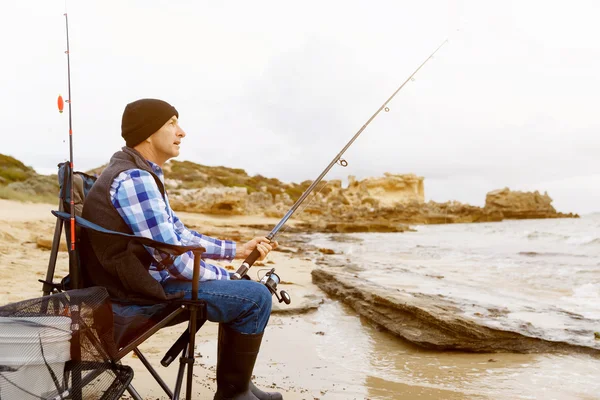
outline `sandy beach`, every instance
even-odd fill
[[[295,399],[320,397],[321,387],[309,384],[300,386],[294,376],[298,370],[308,371],[312,369],[312,374],[318,374],[323,365],[313,365],[318,357],[314,352],[310,339],[319,329],[303,322],[303,314],[318,306],[324,299],[324,294],[311,283],[310,271],[316,266],[310,261],[290,256],[291,253],[273,252],[268,258],[266,266],[276,268],[283,281],[279,288],[289,291],[293,303],[289,306],[274,303],[273,314],[256,369],[256,383],[262,386],[273,386],[286,393],[286,398]],[[49,212],[56,207],[46,204],[28,204],[0,199],[0,278],[3,283],[0,292],[0,305],[41,296],[41,284],[36,280],[45,278],[50,252],[47,248],[40,247],[39,243],[51,243],[56,219]],[[221,218],[194,214],[181,213],[180,217],[191,227],[215,235],[220,231],[225,234],[219,237],[236,239],[256,235],[262,235],[267,232],[241,227],[245,225],[272,224],[277,220],[258,217]],[[194,398],[211,399],[215,390],[215,365],[217,324],[207,323],[198,336],[196,373],[197,379]],[[185,328],[185,323],[177,326],[164,329],[141,346],[142,351],[170,384],[174,383],[178,366],[175,361],[169,368],[162,367],[159,362],[165,352]],[[141,364],[132,354],[122,361],[135,369],[134,386],[145,398],[152,399],[165,397],[160,388],[148,374]],[[61,251],[58,257],[55,282],[68,272],[68,253]],[[290,352],[289,343],[299,345]],[[278,378],[273,377],[272,370],[276,370]],[[254,267],[258,271],[267,267]]]
[[[322,267],[316,259],[298,250],[302,242],[290,240],[293,236],[288,232],[280,236],[281,251],[271,253],[263,266],[252,267],[251,277],[273,266],[283,281],[279,286],[292,296],[292,305],[275,304],[254,373],[254,382],[261,387],[279,390],[288,399],[478,399],[495,398],[498,391],[505,397],[520,398],[520,385],[506,384],[508,376],[519,376],[515,381],[530,379],[535,382],[536,371],[555,364],[558,356],[522,354],[478,354],[428,351],[413,346],[378,328],[338,301],[331,299],[312,283],[311,270]],[[41,296],[41,283],[36,281],[45,277],[50,252],[38,244],[52,239],[55,221],[50,212],[52,205],[22,203],[0,200],[0,275],[1,282],[0,305]],[[211,235],[237,240],[269,233],[257,228],[274,224],[278,220],[261,217],[216,217],[197,214],[179,213],[180,218],[190,227]],[[217,324],[207,323],[197,335],[194,399],[212,399],[216,387],[215,374]],[[139,347],[170,386],[174,385],[178,362],[165,369],[160,364],[160,358],[186,327],[182,325],[164,329]],[[166,396],[132,353],[122,360],[135,369],[134,386],[147,399],[162,399]],[[59,254],[55,281],[66,273],[68,257],[64,251]],[[541,394],[561,386],[561,379],[551,380],[545,379]],[[581,371],[583,380],[592,379],[595,366]],[[562,365],[582,361],[568,356],[559,356]],[[479,376],[484,374],[488,376],[484,381]],[[539,398],[535,395],[523,398]],[[237,268],[239,261],[231,266]],[[398,378],[408,376],[408,380]]]
[[[309,259],[293,256],[294,249],[286,250],[286,244],[281,242],[282,251],[270,253],[265,267],[254,267],[256,271],[273,266],[283,280],[279,288],[288,291],[292,297],[292,304],[288,306],[275,302],[255,371],[255,383],[264,388],[273,388],[284,393],[286,399],[347,398],[370,398],[369,390],[360,377],[365,371],[359,371],[353,376],[346,371],[337,371],[327,358],[337,354],[322,354],[321,345],[331,334],[327,316],[314,311],[321,305],[336,314],[342,314],[342,324],[334,327],[346,329],[348,335],[356,334],[356,330],[367,331],[376,336],[377,345],[384,354],[397,343],[397,339],[376,329],[336,302],[327,299],[325,294],[311,282],[311,271],[317,265]],[[56,219],[49,213],[55,207],[45,204],[28,204],[0,199],[0,279],[3,283],[0,292],[0,305],[41,296],[41,283],[36,281],[45,277],[50,251],[37,244],[51,241]],[[181,219],[191,227],[213,235],[222,232],[221,237],[238,238],[269,233],[261,230],[243,227],[247,225],[267,225],[277,223],[276,219],[260,217],[218,217],[195,214],[179,213]],[[216,387],[215,376],[217,324],[208,322],[200,331],[197,340],[196,380],[194,399],[212,399]],[[167,368],[160,366],[160,359],[185,328],[185,323],[177,326],[164,329],[143,344],[140,348],[170,386],[174,384],[178,366],[177,361]],[[133,367],[135,372],[134,386],[147,399],[167,398],[133,353],[122,361]],[[436,389],[399,387],[387,386],[385,382],[373,382],[369,385],[377,388],[376,398],[406,398],[399,393],[416,393],[425,398],[439,398],[440,391]],[[67,273],[68,255],[62,250],[58,257],[55,281]],[[443,398],[464,398],[461,394],[449,392]],[[357,354],[362,357],[366,349],[361,349]],[[341,315],[335,315],[338,323]]]

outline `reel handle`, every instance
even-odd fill
[[[279,296],[276,292],[272,293],[276,296],[280,303],[283,302],[287,304],[285,305],[289,305],[291,302],[291,298],[289,294],[286,291],[282,290],[280,292],[281,299]]]

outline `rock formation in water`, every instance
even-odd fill
[[[399,289],[390,289],[369,283],[339,268],[332,269],[316,269],[312,271],[313,282],[332,297],[339,299],[351,307],[361,315],[395,335],[421,347],[439,350],[456,350],[476,352],[503,352],[536,353],[556,352],[569,353],[584,353],[600,356],[600,342],[576,343],[556,342],[537,337],[534,332],[530,332],[531,327],[525,326],[519,331],[504,330],[487,324],[482,320],[467,315],[449,299],[441,295],[430,295],[419,293],[409,293]],[[489,310],[487,318],[501,318],[503,313],[498,310]]]
[[[524,219],[545,218],[568,217],[573,217],[573,214],[566,214],[558,213],[551,204],[552,200],[546,191],[542,196],[538,191],[532,192],[511,191],[508,187],[487,193],[486,198],[485,209],[496,212],[501,213],[505,219]]]

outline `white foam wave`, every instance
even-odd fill
[[[563,240],[567,240],[571,237],[569,235],[565,235],[551,232],[537,231],[526,231],[525,234],[526,238],[532,240],[546,239]]]
[[[588,246],[586,245],[589,245],[600,246],[600,238],[597,237],[581,244]]]

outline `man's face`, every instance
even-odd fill
[[[150,144],[152,145],[152,149],[156,156],[157,156],[165,161],[171,158],[178,156],[180,152],[180,145],[182,138],[186,136],[185,132],[179,126],[177,117],[173,116],[170,120],[165,123],[159,130],[149,137]]]

